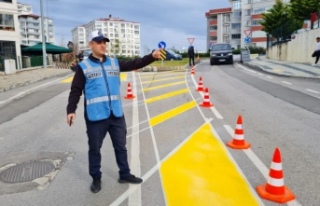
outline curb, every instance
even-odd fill
[[[34,83],[44,80],[53,78],[58,77],[62,77],[66,75],[74,73],[71,71],[66,72],[68,71],[64,72],[66,73],[57,74],[41,78],[33,80],[26,81],[24,82],[9,86],[10,87],[0,88],[0,93],[2,92],[9,91],[9,90],[21,87]]]
[[[266,74],[270,74],[272,75],[284,77],[291,78],[304,79],[308,79],[318,81],[320,81],[320,78],[318,77],[312,77],[300,76],[296,76],[280,73],[276,73],[263,68],[263,67],[253,64],[249,62],[247,63],[241,63],[241,64],[249,67],[255,70],[262,72]]]

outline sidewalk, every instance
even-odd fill
[[[23,86],[36,82],[46,79],[68,75],[73,73],[73,71],[69,69],[65,69],[51,68],[50,67],[45,69],[43,68],[36,68],[26,69],[19,71],[18,70],[16,74],[5,75],[4,73],[0,73],[0,93],[14,88]]]
[[[320,64],[315,66],[310,65],[312,64],[302,63],[287,62],[281,61],[266,59],[265,56],[259,56],[259,57],[252,59],[248,62],[247,62],[243,64],[252,68],[273,74],[284,76],[296,77],[305,78],[319,79],[320,81]]]

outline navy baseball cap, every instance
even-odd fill
[[[104,36],[100,30],[95,30],[94,32],[93,30],[89,36],[89,41],[93,41],[98,42],[103,41],[110,42],[110,40],[106,37]]]

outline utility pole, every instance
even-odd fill
[[[42,42],[42,46],[43,62],[43,68],[47,68],[46,55],[46,42],[44,32],[44,23],[43,8],[43,0],[40,0],[40,4],[41,16],[41,26]]]

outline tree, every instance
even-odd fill
[[[270,34],[279,41],[280,39],[284,39],[287,37],[291,36],[292,33],[302,27],[302,21],[300,20],[294,19],[294,18],[291,14],[290,7],[289,7],[280,0],[276,0],[276,4],[266,13],[263,14],[263,20],[259,23],[264,27],[262,30],[269,34]]]
[[[320,9],[320,1],[318,0],[291,0],[290,3],[290,8],[291,14],[295,19],[300,20],[310,19],[310,17],[311,13],[318,12]]]

